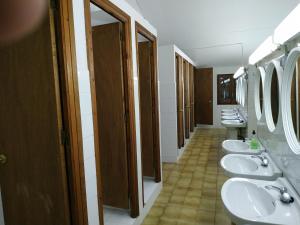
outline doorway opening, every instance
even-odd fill
[[[161,170],[160,147],[159,121],[158,96],[157,60],[157,40],[155,36],[140,24],[136,22],[136,37],[137,59],[139,83],[139,94],[140,116],[141,138],[141,153],[142,165],[143,187],[143,199],[145,205],[155,189],[156,185],[154,184],[161,182]]]
[[[132,67],[131,50],[130,21],[130,17],[125,13],[109,1],[101,0],[96,0],[92,1],[86,0],[85,5],[89,68],[91,79],[91,86],[94,120],[94,132],[95,144],[96,164],[100,214],[104,214],[100,218],[105,225],[113,223],[117,220],[131,220],[130,216],[134,218],[139,215],[137,172],[135,128]]]

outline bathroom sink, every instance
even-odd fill
[[[236,115],[222,115],[221,118],[223,120],[237,120],[240,118]]]
[[[223,169],[225,174],[230,177],[239,177],[257,179],[270,180],[274,180],[282,176],[282,173],[276,165],[272,160],[267,154],[263,154],[260,156],[265,156],[269,162],[268,166],[265,167],[260,164],[262,164],[262,160],[253,155],[233,154],[228,154],[221,159],[220,163]]]
[[[241,121],[237,119],[233,120],[233,119],[231,120],[222,120],[221,123],[224,127],[229,128],[237,128],[246,127],[246,123],[245,122],[241,122]]]
[[[238,114],[234,112],[223,112],[222,111],[221,116],[235,116]]]
[[[222,148],[225,152],[227,154],[233,154],[231,153],[240,154],[245,154],[256,155],[260,154],[265,150],[261,144],[259,144],[259,148],[257,149],[250,149],[250,146],[249,141],[235,140],[226,140],[222,142]]]
[[[285,178],[279,178],[275,181],[256,180],[243,178],[231,178],[224,183],[221,191],[221,195],[224,206],[232,221],[238,225],[242,224],[261,225],[300,225],[300,212],[299,197]],[[287,204],[280,201],[279,192],[276,190],[266,188],[267,185],[273,185],[279,187],[287,187],[288,193],[294,198],[294,202]]]
[[[234,113],[237,111],[234,109],[222,109],[221,112],[224,113]]]

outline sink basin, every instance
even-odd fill
[[[235,128],[246,127],[246,123],[244,122],[240,122],[240,120],[235,119],[235,120],[233,119],[231,120],[222,120],[221,123],[224,127],[231,128]]]
[[[222,142],[222,147],[226,154],[233,154],[231,153],[240,154],[249,154],[251,155],[260,154],[265,150],[261,144],[259,144],[260,148],[253,150],[254,149],[250,149],[249,141],[244,142],[240,140],[226,140]]]
[[[240,118],[236,115],[225,115],[220,117],[222,118],[220,119],[225,120],[237,120]]]
[[[237,111],[234,109],[222,109],[221,112],[224,113],[222,112],[227,113],[234,113]]]
[[[235,116],[238,114],[234,112],[223,112],[222,111],[221,116]]]
[[[252,159],[253,155],[232,154],[228,154],[221,159],[220,163],[223,169],[225,174],[230,177],[238,177],[258,179],[269,180],[274,180],[282,176],[282,173],[276,165],[272,160],[266,153],[262,155],[267,157],[270,164],[266,167],[261,166],[261,160],[257,158],[253,158]]]
[[[224,183],[221,191],[221,195],[224,206],[232,221],[238,225],[246,224],[257,225],[284,225],[300,225],[300,212],[299,197],[285,178],[279,178],[275,181],[254,180],[243,178],[231,178]],[[283,186],[287,187],[289,193],[294,197],[295,201],[290,204],[285,204],[280,201],[278,190],[269,190],[264,187],[268,185],[273,185],[281,187]]]

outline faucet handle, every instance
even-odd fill
[[[294,202],[294,198],[288,193],[287,188],[283,186],[284,187],[279,187],[272,185],[268,185],[264,187],[269,190],[272,189],[278,190],[280,193],[280,201],[286,204],[292,203]]]

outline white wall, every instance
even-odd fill
[[[99,224],[98,218],[97,189],[96,177],[95,158],[93,124],[89,73],[87,61],[86,40],[85,28],[84,7],[83,0],[73,0],[74,27],[75,31],[75,36],[76,54],[78,75],[80,102],[82,126],[83,143],[86,184],[87,201],[88,211],[88,219],[90,225],[95,225]],[[137,224],[141,222],[146,213],[146,211],[150,209],[149,205],[143,210],[142,182],[141,161],[140,129],[139,110],[138,79],[137,70],[135,28],[135,21],[137,21],[141,24],[153,34],[157,35],[156,29],[151,25],[136,11],[124,0],[112,0],[110,1],[131,16],[131,25],[132,47],[133,69],[134,90],[135,110],[137,156],[138,178],[140,217],[135,220]],[[160,192],[161,185],[158,185],[157,192]]]
[[[179,48],[174,45],[169,45],[165,46],[160,46],[158,52],[158,65],[159,71],[160,89],[161,93],[160,98],[160,105],[161,127],[161,135],[162,157],[163,162],[176,162],[182,153],[184,148],[178,149],[177,122],[177,109],[176,76],[176,64],[175,55],[176,53],[183,57],[186,60],[193,65],[195,65],[193,61],[183,52]]]

